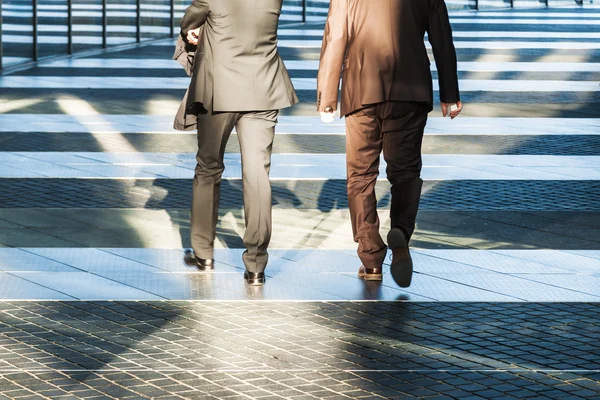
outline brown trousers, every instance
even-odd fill
[[[358,245],[358,254],[364,266],[368,268],[381,267],[386,255],[386,247],[379,232],[380,223],[377,211],[377,201],[375,193],[375,185],[379,174],[380,156],[382,150],[387,166],[387,177],[392,185],[390,218],[392,227],[399,227],[410,237],[414,231],[421,192],[422,182],[420,175],[422,167],[421,146],[429,108],[427,104],[412,102],[384,102],[364,108],[346,116],[347,176],[347,192],[354,238]]]

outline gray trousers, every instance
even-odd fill
[[[198,114],[198,142],[197,163],[193,185],[193,194],[191,224],[191,245],[197,257],[206,259],[213,258],[213,253],[219,205],[221,176],[224,170],[224,155],[227,142],[235,126],[241,151],[242,167],[242,180],[246,229],[243,239],[246,250],[243,255],[243,260],[247,270],[251,272],[263,272],[266,267],[268,259],[267,249],[271,236],[272,218],[271,214],[272,206],[271,187],[269,177],[272,147],[279,110],[258,112]]]

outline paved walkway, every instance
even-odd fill
[[[364,283],[355,276],[359,263],[351,237],[344,178],[344,120],[324,125],[315,115],[315,87],[322,23],[280,29],[280,49],[303,102],[281,115],[273,155],[274,234],[266,287],[250,289],[242,281],[241,236],[243,229],[239,152],[235,134],[228,144],[215,273],[200,273],[181,264],[182,248],[189,246],[189,208],[195,134],[175,132],[170,127],[188,78],[171,59],[173,40],[92,57],[41,63],[39,67],[0,78],[0,300],[0,398],[266,398],[482,398],[597,398],[600,391],[600,319],[596,308],[600,298],[600,54],[599,7],[452,13],[465,111],[458,120],[442,119],[438,108],[431,114],[425,137],[424,195],[413,244],[416,273],[411,287],[401,291],[385,272],[383,283]],[[377,185],[384,223],[389,204],[388,184],[382,179]]]

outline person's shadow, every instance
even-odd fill
[[[157,179],[150,190],[151,194],[146,203],[145,208],[165,210],[170,218],[171,225],[178,230],[182,248],[191,248],[190,233],[190,212],[192,200],[192,179],[180,180]],[[223,179],[221,183],[220,209],[216,240],[222,243],[226,248],[235,249],[244,248],[243,240],[240,234],[245,228],[243,205],[242,180],[231,180]],[[302,207],[303,203],[294,192],[276,182],[272,182],[272,204],[275,209],[278,205],[294,209]]]
[[[338,179],[331,179],[324,181],[318,196],[316,207],[322,214],[320,220],[313,231],[318,231],[319,227],[327,222],[328,218],[332,215],[331,212],[337,210],[348,210],[349,207],[347,193],[346,180]],[[389,206],[391,196],[388,189],[378,202],[378,208]],[[304,242],[306,242],[313,236],[309,234],[304,238]],[[377,183],[379,187],[381,184]]]
[[[325,181],[320,191],[317,201],[317,208],[324,213],[339,209],[349,209],[346,184],[347,186],[346,180],[338,179],[330,179]],[[377,187],[379,189],[384,187],[387,189],[384,194],[378,201],[378,209],[380,208],[389,206],[391,196],[388,188],[387,183],[378,182]],[[381,194],[381,190],[378,190],[379,194]]]

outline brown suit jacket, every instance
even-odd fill
[[[429,59],[424,40],[425,32],[432,46],[438,72],[441,101],[451,103],[460,100],[457,75],[457,61],[447,9],[443,0],[331,0],[322,46],[318,77],[317,102],[318,111],[324,111],[327,106],[337,109],[339,81],[342,75],[341,115],[347,115],[368,105],[388,101],[426,102],[433,109],[433,90]]]

